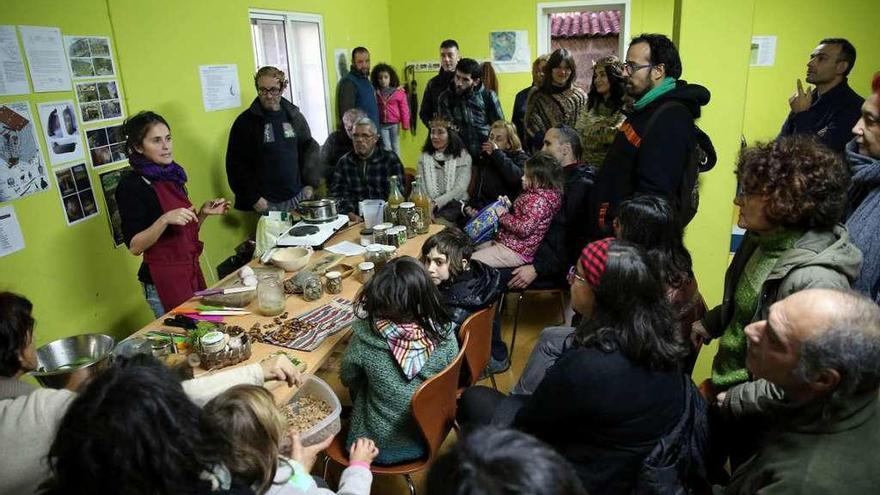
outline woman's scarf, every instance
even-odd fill
[[[151,181],[169,181],[175,183],[182,188],[187,181],[187,175],[183,168],[175,162],[165,165],[158,164],[150,160],[140,153],[134,152],[129,157],[129,162],[135,173]]]
[[[420,325],[415,323],[399,324],[386,320],[377,320],[375,324],[376,329],[380,335],[384,337],[395,359],[400,366],[402,371],[408,380],[412,380],[424,366],[434,350],[435,344]]]

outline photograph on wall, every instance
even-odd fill
[[[123,132],[122,125],[117,125],[113,126],[86,130],[86,142],[89,149],[93,167],[97,168],[118,163],[126,160],[125,147],[125,138]]]
[[[348,60],[347,58],[350,50],[346,48],[335,48],[334,51],[334,57],[337,75],[337,82],[343,78],[344,76],[348,74],[350,69]]]
[[[49,189],[50,183],[48,171],[37,136],[28,102],[0,103],[0,202],[10,201]]]
[[[110,81],[97,81],[81,83],[76,83],[76,96],[80,111],[82,123],[91,123],[122,118],[123,114],[117,83],[114,79]]]
[[[116,75],[109,37],[92,37],[64,36],[64,40],[68,59],[70,63],[70,70],[74,80],[99,77],[112,77]]]
[[[124,240],[121,222],[121,218],[115,196],[116,188],[123,173],[131,170],[130,166],[106,172],[100,174],[100,180],[112,237],[114,241],[114,246],[118,247],[124,244]]]
[[[528,31],[496,31],[489,33],[490,57],[490,61],[497,72],[529,72],[531,69],[531,54],[528,42]]]
[[[98,214],[98,208],[85,162],[65,168],[54,170],[62,206],[68,226],[78,223]]]
[[[50,164],[54,166],[76,160],[81,160],[85,158],[79,126],[75,113],[73,100],[44,103],[38,104],[38,111],[41,126],[47,144]]]

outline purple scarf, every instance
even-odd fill
[[[160,165],[153,162],[140,153],[134,152],[129,157],[129,162],[135,173],[142,176],[151,181],[169,181],[175,183],[182,188],[187,181],[187,175],[183,168],[175,162],[168,165]]]

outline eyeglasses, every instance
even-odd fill
[[[266,88],[260,87],[257,92],[261,95],[266,95],[277,96],[282,93],[282,89],[277,87],[270,88]]]
[[[630,75],[642,69],[652,67],[655,65],[653,64],[647,64],[639,65],[632,62],[627,62],[623,64],[623,73]]]
[[[575,265],[572,265],[569,270],[566,278],[569,285],[572,285],[576,280],[585,284],[588,284],[587,280],[583,277],[577,274]]]
[[[370,133],[353,133],[352,136],[353,139],[357,139],[368,140],[375,136],[374,134]]]

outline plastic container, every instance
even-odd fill
[[[329,385],[321,379],[313,375],[309,375],[304,383],[291,400],[290,403],[294,403],[299,397],[311,395],[326,402],[331,406],[332,410],[330,414],[311,428],[303,432],[300,432],[301,441],[303,446],[309,446],[320,442],[331,436],[335,435],[341,431],[341,423],[340,419],[341,409],[341,404],[338,398]]]

